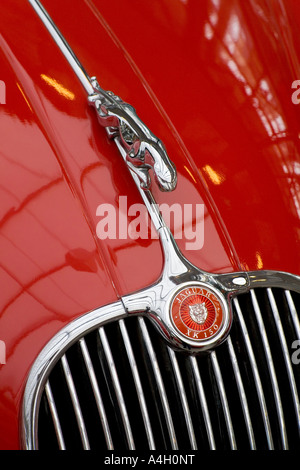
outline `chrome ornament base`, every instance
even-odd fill
[[[232,296],[249,291],[250,281],[247,273],[221,274],[213,274],[202,271],[191,264],[179,251],[171,233],[166,226],[158,231],[164,242],[165,261],[163,273],[159,281],[155,284],[138,292],[122,297],[122,301],[127,314],[138,314],[148,316],[171,346],[176,349],[183,349],[193,353],[198,353],[215,347],[225,340],[230,330],[232,319],[231,300]],[[213,305],[218,305],[218,321],[214,322],[214,329],[207,328],[206,335],[197,334],[197,329],[189,328],[178,328],[172,318],[172,302],[180,292],[192,293],[195,288],[202,288],[202,295],[211,297]]]

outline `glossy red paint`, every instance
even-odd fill
[[[186,251],[185,240],[178,240],[178,244],[188,259],[205,271],[226,272],[242,269],[274,269],[300,274],[299,233],[300,198],[299,119],[300,108],[291,102],[292,80],[300,79],[298,26],[300,21],[300,9],[296,1],[190,0],[131,2],[88,0],[42,0],[45,6],[90,75],[95,75],[103,88],[110,89],[135,106],[140,116],[163,141],[178,170],[178,187],[173,193],[161,193],[153,187],[158,203],[205,203],[204,245],[200,251]],[[6,345],[6,364],[0,366],[0,449],[19,448],[19,413],[26,375],[38,353],[54,334],[74,318],[155,281],[160,274],[163,262],[161,249],[158,240],[99,240],[96,234],[96,207],[109,202],[117,212],[119,196],[128,195],[128,205],[142,201],[114,145],[99,126],[93,111],[88,108],[84,90],[29,4],[12,0],[1,8],[0,62],[1,78],[6,84],[6,105],[0,105],[0,194],[0,264],[1,293],[0,338]]]
[[[119,45],[137,73],[143,76],[148,88],[168,117],[184,145],[185,153],[194,164],[193,169],[204,181],[226,228],[239,261],[245,269],[276,269],[299,273],[299,108],[291,103],[291,83],[300,76],[299,59],[299,2],[291,1],[201,1],[194,0],[169,2],[133,2],[129,9],[125,2],[95,0],[93,3],[101,13],[94,13],[117,39]],[[196,253],[189,253],[193,261],[202,266]],[[184,165],[176,161],[180,173],[184,175]]]

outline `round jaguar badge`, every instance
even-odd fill
[[[170,304],[170,314],[172,322],[178,332],[187,340],[194,342],[198,342],[199,346],[208,341],[211,343],[223,336],[227,330],[230,323],[228,309],[224,298],[214,288],[204,285],[195,285],[187,285],[176,292]]]

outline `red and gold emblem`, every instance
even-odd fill
[[[194,285],[195,286],[186,287],[177,292],[171,303],[170,311],[173,324],[181,334],[182,334],[188,339],[196,341],[209,339],[214,337],[219,331],[223,323],[223,310],[221,301],[211,288]]]

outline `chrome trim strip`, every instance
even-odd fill
[[[237,298],[235,298],[234,302],[240,325],[245,344],[249,359],[254,379],[256,389],[260,405],[262,419],[263,419],[264,426],[269,449],[273,451],[274,447],[271,429],[265,398],[259,372],[256,361],[251,342],[248,332],[247,327],[244,320],[242,311]]]
[[[72,376],[68,361],[65,354],[61,358],[62,369],[63,367],[64,374],[69,391],[78,427],[83,447],[84,450],[90,450],[89,440],[88,437],[80,405],[75,386]]]
[[[135,450],[135,446],[130,423],[125,402],[120,384],[117,372],[114,361],[106,334],[103,327],[100,327],[98,331],[103,348],[104,352],[110,372],[120,411],[123,423],[128,445],[130,450]]]
[[[125,347],[133,376],[138,398],[140,406],[146,432],[150,450],[155,450],[156,448],[150,420],[145,398],[136,362],[127,330],[124,320],[120,320],[119,323],[120,328]]]
[[[194,356],[190,356],[190,361],[192,368],[196,384],[196,386],[201,406],[205,424],[207,434],[210,448],[212,450],[216,450],[216,446],[212,427],[211,422],[209,411],[206,399],[203,385],[199,369],[196,358]]]
[[[284,418],[281,398],[277,379],[275,369],[271,352],[268,339],[257,298],[255,292],[251,288],[250,293],[254,310],[258,324],[261,337],[268,367],[271,382],[275,399],[277,413],[278,417],[283,448],[288,450],[288,444],[287,440],[285,422]]]
[[[102,399],[93,365],[90,356],[85,340],[82,337],[79,341],[79,344],[91,385],[99,415],[103,430],[108,450],[114,450],[112,439],[108,422],[105,410]]]
[[[237,450],[235,435],[233,427],[229,408],[228,403],[226,392],[221,372],[218,361],[215,351],[212,351],[210,355],[211,360],[216,379],[216,381],[220,396],[226,425],[231,448],[233,450]]]
[[[80,62],[72,50],[67,42],[64,38],[47,12],[42,5],[39,0],[28,0],[45,26],[70,65],[79,80],[84,88],[88,95],[93,93],[94,91],[90,78]]]
[[[256,448],[254,433],[252,425],[251,418],[249,410],[247,398],[244,387],[236,355],[233,344],[232,343],[230,335],[226,341],[231,361],[236,381],[242,407],[243,412],[251,450],[255,450]]]
[[[51,388],[49,381],[47,381],[45,386],[45,390],[47,399],[49,406],[50,411],[58,443],[59,449],[60,450],[66,450],[65,444],[61,427],[60,422],[57,411]]]
[[[140,317],[138,318],[139,324],[142,334],[152,366],[161,400],[168,429],[172,450],[178,450],[177,440],[174,427],[167,396],[165,389],[156,355],[154,350],[152,344],[144,318]]]
[[[168,351],[174,374],[176,381],[180,399],[184,413],[185,419],[186,424],[190,441],[192,451],[193,450],[197,450],[197,444],[195,435],[192,421],[189,407],[184,386],[183,382],[178,363],[175,352],[168,346]]]
[[[269,287],[273,287],[286,288],[292,291],[300,293],[300,276],[289,273],[279,271],[265,270],[259,271],[253,271],[248,273],[249,285],[250,288]]]

